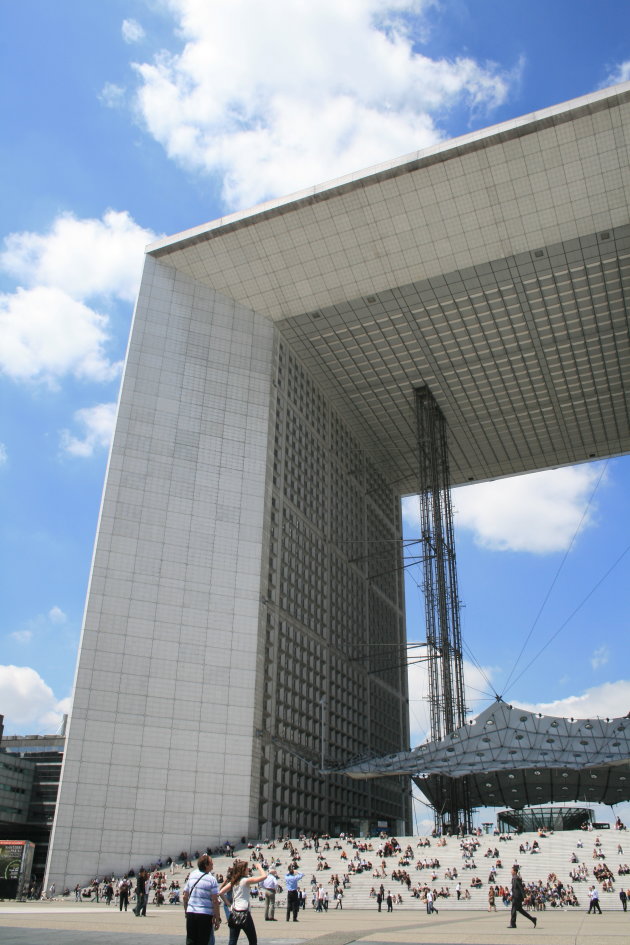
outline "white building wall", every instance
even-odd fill
[[[249,798],[257,797],[255,725],[260,598],[273,338],[273,323],[148,257],[134,321],[94,556],[63,773],[46,880],[64,886],[143,864],[256,831],[256,811]]]

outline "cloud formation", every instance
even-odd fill
[[[513,551],[543,554],[567,550],[576,535],[595,522],[596,506],[588,503],[601,472],[601,464],[586,464],[577,466],[540,472],[457,488],[452,492],[456,527],[472,533],[475,544],[491,551]],[[418,496],[408,496],[402,502],[403,518],[410,536],[418,532],[419,514]]]
[[[628,81],[630,80],[630,59],[616,65],[610,72],[602,84],[602,87],[605,87]]]
[[[16,381],[44,382],[52,387],[65,376],[99,383],[111,381],[119,374],[121,364],[110,359],[107,352],[110,339],[108,307],[113,302],[131,303],[136,295],[141,274],[144,246],[156,235],[135,223],[128,213],[109,210],[99,219],[78,219],[70,214],[59,215],[47,233],[21,232],[7,235],[0,258],[0,268],[20,283],[14,292],[0,295],[0,370]]]
[[[132,303],[135,299],[142,269],[144,246],[155,238],[154,232],[138,226],[128,213],[109,209],[101,219],[79,219],[71,214],[62,214],[55,219],[49,231],[45,233],[23,232],[13,233],[6,237],[4,250],[0,255],[0,267],[26,287],[44,286],[62,291],[74,299],[85,300],[97,297],[121,299]]]
[[[601,473],[601,466],[590,464],[545,471],[456,489],[452,495],[457,526],[472,533],[476,544],[489,550],[527,552],[542,554],[567,550],[574,536],[594,521],[594,511],[592,507],[585,512],[595,484]]]
[[[630,710],[630,680],[621,679],[614,682],[606,682],[600,685],[587,689],[583,694],[569,696],[562,699],[534,704],[517,702],[518,706],[530,711],[559,717],[578,718],[611,718],[627,716]]]
[[[78,457],[91,457],[97,449],[108,448],[113,435],[116,413],[116,403],[107,403],[88,408],[83,408],[75,412],[74,418],[78,425],[83,428],[83,437],[73,436],[68,429],[61,432],[61,443],[63,451]]]
[[[592,668],[595,670],[605,665],[609,662],[610,655],[610,651],[607,645],[604,644],[595,649],[590,659]]]
[[[124,87],[111,82],[107,82],[100,91],[98,98],[101,103],[107,107],[112,108],[120,107],[124,103],[126,95]]]
[[[454,105],[487,112],[505,100],[511,79],[494,64],[481,64],[468,57],[433,59],[418,50],[431,0],[327,0],[309,4],[278,0],[266,5],[253,0],[215,0],[211,5],[192,0],[170,0],[169,6],[177,21],[177,34],[185,41],[181,52],[163,51],[150,62],[134,64],[141,83],[137,93],[137,108],[148,129],[172,159],[188,169],[219,175],[223,180],[223,197],[228,206],[241,208],[272,196],[288,193],[433,144],[443,137],[438,121]]]
[[[107,330],[108,318],[56,288],[40,286],[29,290],[18,288],[13,294],[0,296],[0,369],[15,381],[41,381],[53,386],[58,378],[71,374],[78,379],[104,382],[112,380],[118,374],[120,365],[110,361],[105,352],[109,338]]]
[[[145,31],[141,25],[135,19],[124,19],[122,23],[121,30],[122,36],[124,41],[129,44],[140,42],[145,38]]]
[[[53,733],[59,728],[64,714],[69,711],[69,699],[58,700],[51,689],[34,669],[24,666],[0,665],[0,704],[3,708],[5,717],[5,732],[14,734]]]

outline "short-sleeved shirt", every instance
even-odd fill
[[[199,914],[213,915],[213,904],[212,897],[218,895],[218,883],[212,872],[204,873],[196,868],[190,875],[184,887],[184,892],[190,893],[187,908],[187,912]]]

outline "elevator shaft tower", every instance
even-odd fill
[[[423,588],[425,604],[431,740],[440,740],[464,724],[466,711],[465,707],[459,597],[458,592],[446,425],[442,412],[428,388],[424,386],[415,390],[419,468],[419,486]],[[435,807],[435,827],[443,832],[471,831],[472,817],[465,779],[453,779],[446,776],[431,776],[437,790],[432,793],[441,799]]]

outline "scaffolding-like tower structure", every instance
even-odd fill
[[[425,604],[431,740],[440,740],[464,724],[466,712],[465,706],[459,596],[458,592],[446,425],[443,414],[427,386],[415,390],[419,468],[419,487],[423,589]],[[472,812],[468,798],[466,780],[432,775],[436,782],[432,794],[441,800],[434,808],[436,829],[442,832],[470,831],[472,827]]]

